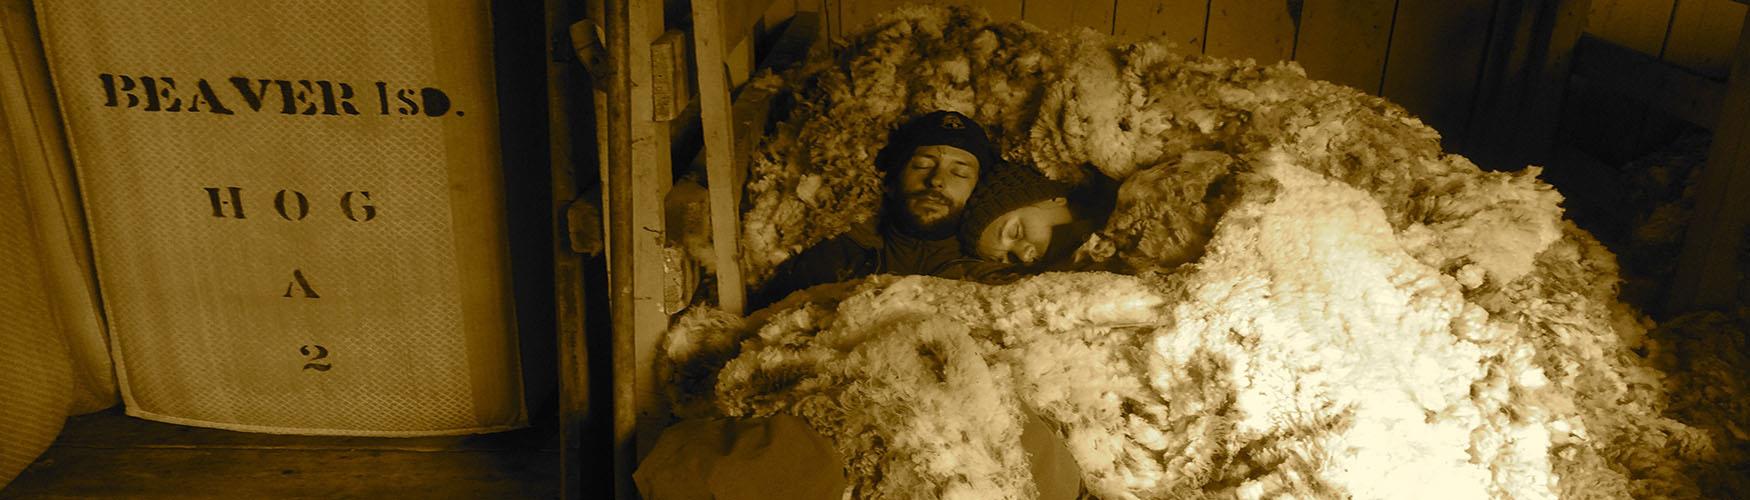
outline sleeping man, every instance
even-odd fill
[[[876,158],[887,188],[880,220],[811,247],[780,265],[767,283],[749,298],[751,309],[760,310],[797,290],[879,274],[923,274],[956,279],[982,279],[1005,274],[1015,266],[1001,261],[976,259],[964,252],[960,236],[969,201],[982,179],[996,180],[996,190],[972,217],[987,226],[992,219],[1011,220],[1010,209],[1033,206],[1042,199],[1036,193],[1059,194],[1058,187],[1030,169],[1001,166],[981,126],[963,114],[939,110],[913,119],[900,126]],[[846,484],[840,458],[831,443],[794,416],[780,414],[769,418],[686,420],[666,429],[634,475],[640,495],[645,499],[690,498],[840,498]],[[1081,493],[1080,474],[1061,436],[1039,417],[1028,411],[1021,436],[1040,499],[1074,499]],[[1056,213],[1048,210],[1026,210],[1026,218]],[[1016,180],[1006,179],[1010,172],[1023,176]],[[1003,172],[997,181],[990,172]],[[1021,252],[1022,257],[1044,254]]]
[[[980,124],[965,115],[951,111],[937,111],[911,119],[897,128],[876,158],[877,167],[883,174],[885,187],[884,204],[877,220],[804,250],[778,266],[769,280],[749,298],[750,309],[759,310],[798,290],[821,284],[841,282],[874,274],[929,275],[951,278],[973,278],[1002,268],[979,262],[964,253],[956,237],[968,198],[984,176],[982,171],[998,163],[996,153]]]

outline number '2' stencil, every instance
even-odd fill
[[[317,362],[324,359],[330,354],[326,347],[319,345],[305,345],[300,347],[299,352],[303,355],[308,357],[307,362],[303,366],[303,370],[313,370],[326,372],[332,368],[331,362]]]

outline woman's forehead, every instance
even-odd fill
[[[1022,209],[1016,209],[999,216],[986,225],[980,234],[977,246],[983,254],[983,250],[1003,251],[1007,249],[1007,245],[1003,245],[1002,231],[1007,225],[1021,216]]]

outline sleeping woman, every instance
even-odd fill
[[[1012,265],[1016,274],[1049,271],[1088,270],[1092,263],[1077,253],[1078,248],[1097,230],[1103,226],[1112,209],[1115,192],[1114,182],[1096,172],[1089,173],[1081,185],[1075,186],[1051,180],[1031,168],[1000,162],[985,173],[984,179],[968,201],[959,237],[965,252],[984,261]]]

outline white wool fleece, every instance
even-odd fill
[[[1579,386],[1551,381],[1544,368],[1592,361],[1529,330],[1556,319],[1536,312],[1490,311],[1457,280],[1416,258],[1407,250],[1424,242],[1395,233],[1384,209],[1369,194],[1282,160],[1252,165],[1258,179],[1236,189],[1269,189],[1269,196],[1243,196],[1223,214],[1201,259],[1172,272],[1138,277],[1100,273],[1057,273],[998,287],[924,277],[872,277],[856,287],[794,303],[757,326],[708,321],[713,312],[696,312],[670,333],[668,351],[676,364],[720,367],[710,387],[678,385],[676,391],[713,401],[718,414],[744,417],[786,413],[801,415],[839,446],[858,498],[1027,498],[1032,484],[1018,448],[1019,404],[1062,426],[1088,489],[1103,498],[1571,498],[1626,495],[1632,486],[1609,456],[1646,456],[1655,463],[1627,466],[1629,471],[1673,470],[1654,445],[1618,437],[1657,428],[1695,440],[1692,430],[1642,409],[1596,403],[1576,412]],[[743,339],[727,362],[713,361],[683,344],[727,336]],[[1618,376],[1651,370],[1620,357],[1593,369]],[[1535,276],[1585,260],[1576,255],[1548,254]],[[1611,322],[1590,330],[1603,350],[1617,343]],[[1610,442],[1585,443],[1586,422],[1621,422],[1587,437]],[[1519,297],[1520,305],[1559,296],[1525,287],[1538,297]],[[1603,306],[1606,302],[1584,294],[1566,299]]]
[[[941,109],[959,111],[983,123],[1004,159],[1036,168],[1052,179],[1079,182],[1086,164],[1115,179],[1196,154],[1216,153],[1251,160],[1267,155],[1286,156],[1293,163],[1366,191],[1382,204],[1394,229],[1417,225],[1451,225],[1473,237],[1442,239],[1414,254],[1443,269],[1471,266],[1467,285],[1504,284],[1526,273],[1534,256],[1559,236],[1560,196],[1535,179],[1538,170],[1486,174],[1461,157],[1441,153],[1438,134],[1393,104],[1354,89],[1310,79],[1293,62],[1267,66],[1179,52],[1162,39],[1122,43],[1086,29],[1053,34],[1020,22],[994,22],[980,10],[912,6],[884,14],[830,57],[818,57],[783,78],[794,93],[795,107],[775,132],[763,137],[750,166],[742,237],[744,274],[756,285],[783,259],[874,216],[883,193],[873,159],[892,127],[910,117]],[[712,269],[712,256],[693,252]]]
[[[985,123],[1006,159],[1032,165],[1053,178],[1074,180],[1084,163],[1125,182],[1105,237],[1135,276],[1100,273],[1047,274],[1000,287],[922,277],[881,277],[812,291],[746,320],[704,308],[691,310],[668,332],[663,366],[679,410],[686,416],[800,414],[839,447],[857,498],[1027,498],[1032,492],[1023,458],[1016,456],[1020,404],[1063,427],[1088,489],[1103,498],[1699,498],[1693,467],[1714,454],[1708,434],[1669,418],[1661,374],[1631,348],[1645,336],[1646,320],[1617,300],[1615,257],[1562,217],[1561,196],[1537,178],[1538,169],[1492,173],[1440,150],[1438,134],[1390,102],[1306,76],[1291,62],[1270,67],[1174,52],[1157,41],[1118,45],[1088,32],[1046,33],[1024,23],[997,23],[966,9],[910,8],[882,17],[838,51],[785,78],[797,89],[797,108],[758,149],[747,189],[744,267],[756,282],[784,257],[872,215],[882,192],[871,159],[894,122],[935,109],[959,110]]]

